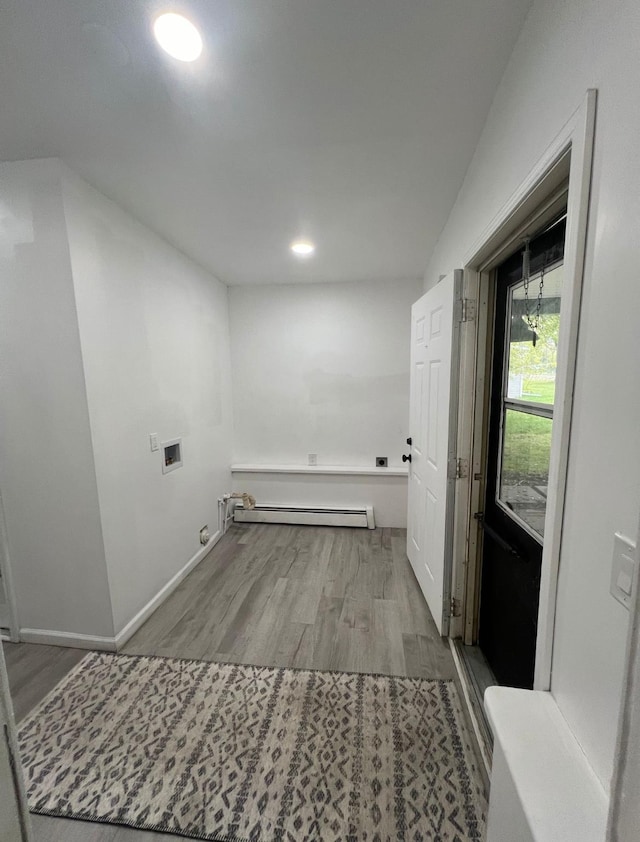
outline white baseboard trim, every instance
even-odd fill
[[[124,627],[121,631],[116,634],[114,641],[114,650],[118,652],[160,605],[166,600],[182,581],[213,548],[222,536],[221,530],[217,530],[207,544],[200,548],[185,565]]]
[[[105,651],[116,651],[116,643],[115,638],[80,634],[60,631],[24,628],[20,630],[20,642],[44,644],[83,649]]]

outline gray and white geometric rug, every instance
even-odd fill
[[[19,737],[30,810],[35,813],[113,823],[205,840],[282,842],[421,842],[428,840],[459,842],[483,838],[486,806],[454,683],[447,681],[270,668],[160,658],[93,653],[86,656],[21,725]]]

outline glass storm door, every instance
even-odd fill
[[[496,300],[486,494],[483,512],[478,516],[484,528],[479,640],[480,647],[500,684],[525,688],[533,687],[541,565],[548,484],[562,287],[565,222],[563,217],[530,242],[530,268],[528,282],[523,279],[523,254],[521,249],[497,269]]]

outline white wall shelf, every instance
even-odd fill
[[[329,466],[321,465],[313,466],[266,464],[232,464],[231,469],[232,473],[253,473],[286,474],[331,475],[362,476],[380,476],[403,477],[408,476],[408,469],[404,467],[391,467],[383,468],[355,466]]]

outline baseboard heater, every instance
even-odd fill
[[[374,512],[372,506],[359,507],[355,508],[315,506],[265,505],[258,504],[252,509],[245,509],[241,503],[234,508],[234,522],[273,523],[299,525],[324,525],[375,528]]]

